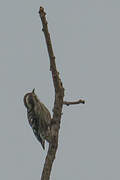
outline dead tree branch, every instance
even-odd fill
[[[48,135],[49,146],[43,170],[41,178],[41,180],[49,180],[50,178],[51,171],[52,167],[55,157],[58,146],[58,138],[60,126],[62,112],[63,104],[67,105],[68,106],[74,104],[80,104],[80,103],[84,104],[86,102],[83,100],[75,101],[73,102],[63,101],[64,97],[64,89],[56,67],[55,58],[53,51],[50,35],[49,31],[48,30],[48,24],[46,18],[46,14],[43,7],[40,7],[39,12],[40,17],[42,22],[42,26],[43,26],[42,30],[44,33],[45,38],[48,52],[50,61],[50,70],[52,74],[52,76],[55,92],[55,98],[53,112],[53,116],[52,120],[51,131]]]
[[[55,90],[55,98],[53,112],[53,124],[51,128],[51,132],[52,138],[50,144],[49,142],[49,146],[43,170],[41,178],[41,180],[49,180],[53,162],[55,158],[56,153],[58,145],[58,137],[60,125],[62,111],[63,103],[64,93],[64,89],[61,81],[59,77],[59,74],[56,67],[55,58],[53,51],[50,35],[48,29],[48,25],[45,15],[46,17],[46,14],[43,7],[40,7],[39,12],[40,17],[41,19],[43,28],[42,29],[44,33],[45,38],[48,52],[50,61],[50,69],[52,73],[53,82]]]
[[[71,102],[72,101],[67,102],[69,101],[63,101],[63,104],[69,106],[70,105],[81,104],[85,104],[85,101],[81,99],[80,100]]]

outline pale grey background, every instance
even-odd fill
[[[0,108],[1,106],[0,115],[0,179],[6,180],[10,179],[25,180],[38,180],[42,171],[44,160],[47,150],[43,151],[40,145],[34,136],[26,118],[26,110],[23,104],[23,97],[26,92],[31,91],[35,86],[37,94],[52,112],[54,97],[54,92],[51,75],[49,68],[49,61],[43,34],[41,30],[41,24],[38,12],[40,5],[44,6],[48,16],[49,26],[55,53],[57,66],[65,88],[65,100],[76,100],[80,97],[84,97],[87,101],[86,105],[81,105],[68,107],[64,107],[60,132],[59,147],[50,180],[120,180],[120,112],[119,105],[120,97],[119,93],[120,89],[119,82],[120,73],[119,69],[120,51],[120,0],[62,0],[58,1],[54,0],[35,1],[31,0],[1,0],[0,3]]]

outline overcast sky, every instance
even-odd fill
[[[32,131],[27,121],[26,110],[23,103],[23,95],[36,87],[36,93],[49,109],[52,114],[54,99],[54,92],[51,74],[49,70],[49,61],[40,19],[38,13],[40,5],[44,7],[47,15],[54,51],[56,58],[57,67],[65,89],[65,100],[78,100],[81,96],[86,100],[86,104],[67,107],[63,107],[63,112],[59,140],[59,147],[54,164],[51,179],[52,180],[120,180],[120,99],[120,28],[120,1],[116,0],[62,0],[58,1],[54,0],[34,0],[1,0],[0,3],[0,101],[1,113],[0,138],[0,179],[7,180],[11,179],[14,180],[39,180],[42,170],[48,146],[46,142],[46,149],[44,152],[41,146],[34,136]]]

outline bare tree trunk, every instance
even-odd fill
[[[42,22],[42,26],[43,26],[42,30],[44,33],[45,38],[48,52],[50,61],[50,70],[52,74],[52,76],[55,92],[55,98],[53,111],[53,115],[51,129],[50,141],[48,150],[44,165],[43,171],[42,173],[41,180],[49,180],[53,163],[56,155],[56,153],[58,146],[58,141],[59,131],[61,119],[63,104],[67,105],[85,103],[85,101],[80,99],[79,101],[71,102],[63,101],[64,97],[64,90],[61,79],[60,80],[59,74],[56,67],[55,58],[53,51],[50,35],[49,31],[48,30],[48,24],[46,18],[46,14],[43,7],[40,7],[39,12],[40,17]]]
[[[45,15],[47,14],[44,12],[44,8],[40,7],[40,8],[39,12],[43,27],[43,29],[42,29],[44,33],[47,47],[50,61],[50,69],[52,73],[53,82],[55,90],[55,99],[53,111],[53,123],[51,129],[51,134],[52,136],[51,141],[49,144],[48,152],[46,157],[44,166],[41,178],[41,180],[49,180],[53,162],[55,158],[56,153],[58,146],[58,137],[60,125],[61,116],[62,112],[63,103],[64,93],[64,89],[62,85],[62,83],[60,79],[59,74],[57,71],[55,60],[55,57],[53,51],[50,35],[48,31],[47,21]]]

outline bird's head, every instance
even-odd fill
[[[33,91],[29,93],[25,94],[24,99],[23,99],[25,107],[28,109],[30,109],[34,108],[35,100],[36,99],[36,95],[34,91],[36,90],[34,88]]]

